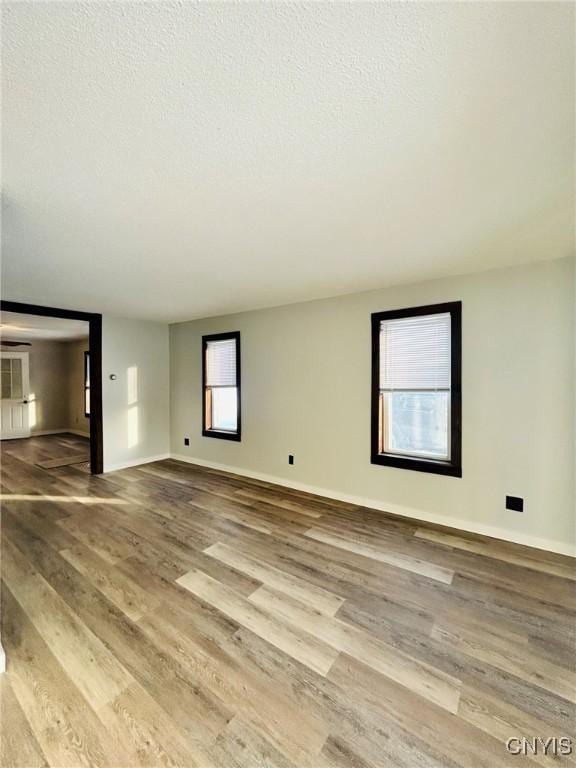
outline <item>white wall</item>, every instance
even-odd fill
[[[169,453],[169,355],[168,326],[160,323],[119,318],[104,315],[102,323],[103,403],[104,470],[107,471],[165,456]],[[111,373],[118,377],[114,382],[110,378]]]
[[[171,447],[174,454],[255,474],[299,486],[311,486],[341,498],[351,498],[376,507],[558,551],[572,551],[575,539],[574,496],[574,342],[573,261],[565,259],[520,267],[191,322],[171,326]],[[370,464],[370,312],[454,300],[463,301],[463,477],[459,479]],[[242,439],[241,443],[201,437],[201,334],[233,330],[241,331],[242,359]],[[525,513],[504,510],[506,493],[525,497]],[[288,466],[287,453],[295,454],[295,466]],[[190,437],[190,447],[183,446],[184,437]]]

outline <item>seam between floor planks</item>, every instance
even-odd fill
[[[101,768],[175,766],[218,768],[270,762],[277,768],[410,768],[414,765],[494,768],[515,765],[504,746],[510,731],[566,734],[575,716],[573,688],[574,571],[570,560],[506,543],[453,534],[408,520],[169,460],[96,478],[73,467],[41,469],[33,462],[71,455],[76,442],[37,438],[20,447],[13,445],[3,468],[5,585],[4,619],[9,668],[5,678],[16,698],[7,693],[13,721],[38,743],[38,751],[18,750],[18,739],[9,739],[9,768],[97,766]],[[46,626],[45,606],[51,607],[51,627]],[[31,635],[46,630],[45,641]],[[544,767],[555,762],[533,759]]]

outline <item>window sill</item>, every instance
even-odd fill
[[[457,464],[444,461],[438,461],[414,457],[391,454],[376,453],[371,455],[371,463],[383,466],[389,466],[397,468],[455,477],[462,477],[462,468],[460,463]]]
[[[211,430],[204,429],[201,434],[205,437],[209,437],[240,442],[241,440],[241,436],[239,432],[230,432],[215,430],[209,429]]]

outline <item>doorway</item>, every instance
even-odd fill
[[[51,335],[58,334],[53,330],[67,324],[58,321],[76,321],[69,326],[83,326],[87,329],[83,334],[85,338],[84,348],[81,352],[81,369],[83,373],[83,384],[79,407],[81,411],[82,429],[86,429],[89,435],[90,453],[90,470],[92,474],[101,474],[103,470],[102,385],[102,315],[71,310],[32,305],[9,301],[0,301],[2,317],[11,316],[44,318],[44,324],[51,329]],[[2,393],[0,409],[0,429],[2,439],[24,439],[31,436],[38,418],[39,403],[30,389],[30,357],[33,353],[33,343],[25,341],[26,336],[21,333],[17,340],[10,340],[9,330],[16,326],[10,322],[2,331],[1,375]],[[40,342],[35,346],[40,347]]]
[[[28,352],[18,352],[2,351],[1,358],[1,389],[0,412],[0,439],[13,439],[26,438],[30,436],[30,425],[28,405],[29,389],[29,365]]]

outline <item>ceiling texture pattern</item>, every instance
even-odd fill
[[[32,315],[2,311],[0,315],[0,345],[3,340],[12,341],[21,340],[25,341],[38,340],[45,340],[64,341],[88,338],[89,334],[89,322],[44,316]]]
[[[168,321],[175,321],[371,289],[389,285],[569,255],[574,249],[574,5],[567,3],[72,3],[5,3],[3,9],[3,296],[7,299]]]

